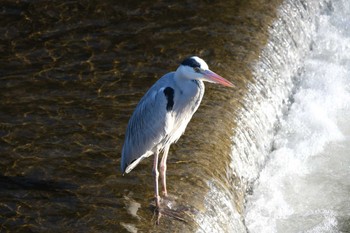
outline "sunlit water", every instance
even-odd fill
[[[247,104],[241,101],[254,83],[252,78],[250,64],[257,59],[267,40],[267,28],[276,16],[276,8],[283,0],[238,0],[191,2],[123,0],[79,1],[20,0],[1,2],[0,19],[0,135],[0,232],[192,232],[199,229],[209,232],[242,232],[243,226],[241,214],[244,198],[244,186],[232,186],[239,183],[240,178],[230,174],[230,152],[232,131],[236,126],[237,112]],[[224,88],[210,84],[206,85],[206,92],[200,107],[179,142],[172,146],[169,154],[167,178],[172,210],[181,216],[182,221],[171,216],[163,216],[158,227],[154,222],[152,164],[151,158],[142,162],[132,173],[122,176],[119,170],[121,149],[128,120],[141,97],[157,79],[166,73],[175,70],[184,57],[194,54],[204,58],[212,70],[235,83],[235,88]]]
[[[344,175],[349,169],[346,159],[347,141],[346,125],[349,114],[347,108],[347,55],[349,51],[347,37],[348,8],[334,6],[334,14],[327,10],[317,25],[319,10],[333,8],[329,1],[303,0],[253,0],[185,2],[111,0],[97,1],[4,1],[1,7],[0,84],[0,232],[241,232],[248,230],[252,232],[299,231],[326,229],[346,231],[348,220],[346,194],[348,185]],[[207,60],[211,69],[235,83],[235,88],[230,89],[208,84],[203,102],[179,142],[171,147],[168,163],[168,187],[172,200],[170,204],[177,208],[185,222],[164,215],[159,226],[154,225],[153,211],[152,160],[146,160],[125,177],[119,173],[120,154],[127,122],[138,101],[151,85],[166,72],[174,70],[182,59],[191,54],[195,54]],[[253,195],[247,199],[246,212],[243,207],[247,191],[254,180]],[[296,82],[300,81],[292,101],[288,101]],[[312,39],[313,51],[306,63],[304,58],[309,52]],[[276,121],[284,115],[276,135]],[[313,38],[318,24],[320,33],[317,39]],[[275,151],[268,155],[273,144]],[[307,205],[300,200],[309,200]]]
[[[332,1],[332,11],[321,14],[316,37],[310,55],[305,59],[299,85],[293,97],[292,103],[280,123],[278,131],[274,138],[274,149],[268,156],[268,160],[253,188],[253,194],[247,198],[245,218],[245,222],[249,232],[344,232],[350,232],[350,85],[350,23],[350,3],[346,1]]]

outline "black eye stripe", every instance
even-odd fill
[[[187,66],[191,66],[189,67],[196,68],[194,67],[200,68],[200,63],[197,62],[194,58],[190,57],[188,58],[187,58],[180,64]]]

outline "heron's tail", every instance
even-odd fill
[[[131,161],[132,162],[125,161],[127,156],[122,155],[121,166],[122,174],[125,175],[125,173],[128,173],[138,165],[143,159],[152,155],[153,153],[152,151],[148,151],[142,155],[138,158]]]

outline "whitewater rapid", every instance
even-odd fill
[[[267,157],[267,161],[252,189],[252,194],[246,198],[245,224],[249,232],[270,232],[350,232],[350,103],[350,1],[329,1],[331,10],[323,12],[320,16],[316,35],[312,44],[311,51],[302,64],[301,72],[298,78],[298,83],[284,116],[280,120],[277,131],[273,140],[273,150]]]

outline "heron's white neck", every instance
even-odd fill
[[[186,76],[186,72],[181,66],[175,71],[174,78],[174,79],[179,86],[185,85],[183,84],[189,81],[192,80],[187,74]]]
[[[197,73],[193,72],[193,68],[188,66],[180,65],[175,72],[175,78],[179,80],[199,80],[200,78]]]
[[[202,80],[191,78],[193,77],[188,77],[186,74],[186,70],[181,68],[181,65],[176,71],[174,74],[174,80],[176,84],[183,92],[188,93],[193,92],[199,88],[204,88],[204,84]]]

